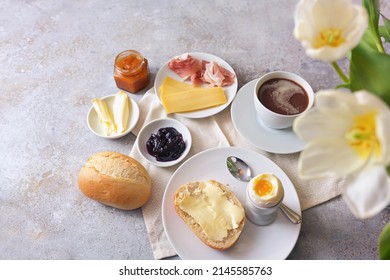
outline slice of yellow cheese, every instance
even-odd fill
[[[159,90],[160,94],[160,98],[162,94],[163,95],[164,95],[184,90],[194,89],[195,87],[190,84],[182,82],[180,82],[168,76],[164,79],[164,80]]]
[[[177,91],[182,90],[184,90],[196,88],[196,87],[190,84],[178,81],[168,76],[163,80],[162,86],[161,84],[160,88],[160,92],[165,89],[176,89]]]
[[[160,98],[165,109],[167,113],[172,113],[193,111],[208,108],[215,106],[221,105],[227,102],[227,99],[224,90],[220,87],[208,87],[210,88],[195,87],[189,84],[177,81],[167,76],[164,80],[160,88]]]

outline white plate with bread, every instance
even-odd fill
[[[279,211],[276,219],[272,224],[265,226],[257,226],[245,218],[245,226],[236,228],[240,233],[231,240],[229,236],[223,239],[227,243],[214,246],[207,241],[207,237],[201,237],[202,233],[196,233],[197,230],[191,224],[176,208],[176,197],[183,189],[203,183],[216,181],[233,194],[243,205],[245,201],[245,192],[247,183],[239,181],[230,174],[226,165],[226,157],[235,156],[244,160],[251,166],[253,174],[272,173],[279,177],[283,185],[285,193],[284,203],[301,215],[301,210],[298,196],[292,183],[286,174],[271,160],[256,152],[234,147],[224,147],[207,150],[195,155],[182,164],[172,176],[166,187],[162,204],[162,218],[165,231],[169,241],[178,254],[183,259],[216,259],[221,260],[226,259],[262,259],[275,260],[287,258],[296,243],[301,228],[301,224],[293,224]]]

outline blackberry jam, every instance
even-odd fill
[[[147,152],[151,155],[155,157],[157,161],[165,162],[175,160],[179,158],[184,151],[186,147],[182,134],[178,132],[175,128],[171,127],[166,127],[158,129],[157,133],[153,133],[148,140],[146,144]]]

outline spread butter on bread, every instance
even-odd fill
[[[245,225],[245,211],[241,203],[232,191],[227,187],[221,183],[213,180],[201,181],[187,183],[179,187],[175,193],[174,202],[175,210],[191,230],[195,233],[197,237],[207,245],[212,248],[220,250],[225,250],[231,247],[238,239]]]

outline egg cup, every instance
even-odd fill
[[[275,220],[277,216],[277,212],[283,200],[284,196],[284,190],[282,185],[279,179],[275,175],[269,174],[262,174],[253,178],[248,184],[246,191],[246,198],[245,209],[247,218],[254,224],[264,226],[270,224]],[[258,203],[251,197],[251,193],[254,183],[258,178],[263,176],[273,178],[273,182],[274,181],[278,182],[278,189],[279,187],[278,193],[273,196],[270,201],[263,204]]]

